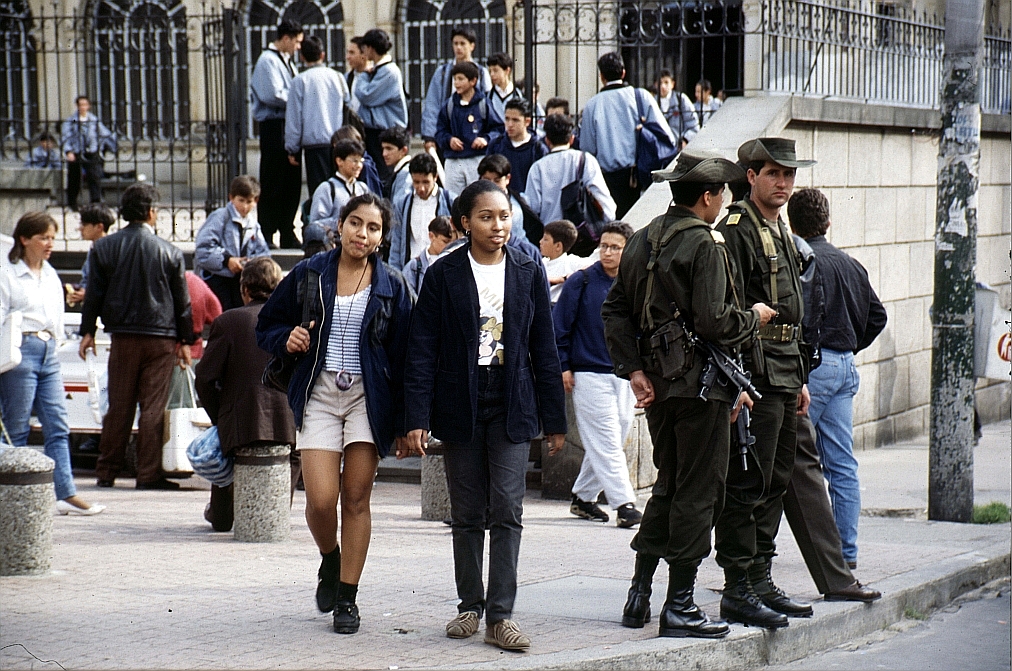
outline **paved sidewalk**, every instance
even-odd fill
[[[774,634],[735,625],[727,641],[656,639],[656,623],[638,631],[618,625],[634,557],[627,546],[634,532],[572,518],[565,503],[542,501],[534,491],[526,499],[516,619],[534,640],[530,654],[507,654],[482,643],[481,633],[466,642],[446,639],[442,627],[455,613],[450,532],[442,523],[420,521],[418,485],[378,482],[373,499],[373,541],[359,594],[363,625],[357,636],[334,635],[329,616],[316,613],[313,595],[319,558],[304,522],[304,495],[296,493],[291,542],[261,546],[234,542],[231,534],[214,534],[202,518],[208,485],[195,477],[179,492],[136,491],[127,479],[111,490],[97,490],[91,477],[77,482],[86,498],[110,507],[96,518],[55,518],[53,572],[45,577],[0,578],[0,669],[57,669],[52,659],[65,668],[409,668],[421,667],[572,668],[751,667],[790,661],[893,623],[907,606],[926,610],[1009,570],[1010,525],[977,526],[929,522],[918,518],[863,517],[860,525],[861,581],[880,587],[888,597],[872,605],[815,602],[815,617]],[[926,495],[926,449],[909,444],[859,454],[867,508],[924,508]],[[988,426],[977,454],[978,502],[1010,499],[1009,422]],[[818,597],[786,523],[782,528],[775,578],[790,593],[815,601]],[[704,609],[716,615],[721,573],[711,556],[701,567],[697,597]],[[655,614],[663,600],[665,577],[659,570],[653,603]]]

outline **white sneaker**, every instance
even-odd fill
[[[61,515],[71,515],[90,516],[97,515],[106,509],[106,506],[99,504],[92,504],[90,508],[85,509],[79,508],[63,500],[56,501],[56,511]]]

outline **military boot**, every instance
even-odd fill
[[[720,605],[720,617],[730,623],[740,623],[750,626],[755,626],[772,629],[787,627],[789,623],[787,617],[767,607],[754,592],[744,571],[725,571],[725,585]]]
[[[626,602],[623,610],[622,625],[631,628],[643,628],[645,623],[650,622],[650,602],[652,582],[654,574],[659,562],[659,558],[641,553],[636,554],[634,573]]]
[[[788,595],[773,582],[771,575],[772,558],[761,557],[756,559],[748,571],[748,578],[753,590],[763,603],[771,609],[790,617],[811,617],[814,611],[810,604],[793,601]]]
[[[722,638],[730,632],[727,623],[711,621],[708,617],[694,602],[694,586],[696,575],[696,568],[678,567],[671,566],[669,570],[669,579],[666,600],[659,618],[659,637],[681,637]]]

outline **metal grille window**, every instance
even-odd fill
[[[345,40],[343,25],[343,8],[340,0],[321,1],[303,0],[254,0],[249,5],[246,21],[247,82],[262,51],[276,39],[276,29],[281,20],[290,20],[298,23],[303,27],[305,36],[315,35],[323,40],[325,52],[325,64],[344,74]],[[250,116],[249,132],[252,137],[258,134],[256,125]]]
[[[507,41],[505,19],[505,4],[503,0],[449,0],[445,2],[422,0],[409,0],[402,11],[399,60],[402,66],[408,97],[410,123],[417,133],[420,124],[422,103],[435,70],[441,64],[453,58],[451,34],[454,27],[463,26],[473,29],[477,36],[474,59],[481,62],[490,54],[506,50]],[[514,71],[514,77],[519,78],[519,74]]]
[[[0,3],[0,74],[0,138],[30,138],[38,131],[37,72],[35,38],[31,35],[33,21],[30,10],[21,2]]]
[[[190,112],[189,73],[186,8],[179,2],[132,2],[128,0],[102,0],[94,5],[90,55],[95,65],[88,70],[96,76],[92,95],[98,118],[124,130],[130,138],[165,139],[184,137],[189,130]]]

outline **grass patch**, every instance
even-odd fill
[[[1012,517],[1009,506],[1002,502],[994,501],[985,505],[975,505],[973,509],[972,523],[977,524],[992,524],[1009,522]]]
[[[914,620],[926,620],[928,616],[915,609],[911,607],[907,607],[904,611],[904,618]]]

